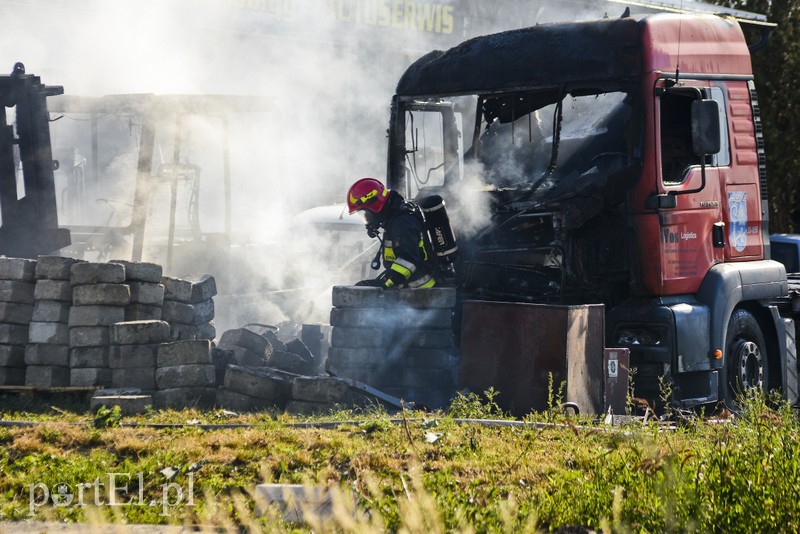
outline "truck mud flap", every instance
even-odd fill
[[[798,368],[796,338],[796,329],[795,320],[786,318],[783,321],[785,329],[785,345],[786,349],[785,364],[783,375],[783,389],[786,401],[792,406],[797,406],[800,395],[800,386],[798,376]]]

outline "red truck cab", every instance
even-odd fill
[[[738,21],[715,15],[662,15],[543,25],[471,39],[447,51],[433,51],[410,66],[397,85],[389,133],[388,185],[414,198],[437,193],[446,198],[461,242],[457,283],[461,299],[562,304],[605,304],[605,347],[629,347],[636,395],[654,402],[667,395],[671,403],[685,407],[722,401],[733,407],[736,395],[746,388],[783,389],[789,399],[796,399],[797,368],[793,345],[787,351],[787,338],[794,335],[794,323],[779,302],[787,296],[787,277],[783,265],[769,259],[765,158],[759,113],[748,47]]]

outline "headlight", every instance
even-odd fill
[[[619,346],[636,345],[658,346],[662,344],[662,334],[657,330],[651,328],[641,327],[626,327],[618,330],[616,341]]]

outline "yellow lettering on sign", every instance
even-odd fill
[[[400,29],[403,25],[403,21],[402,19],[404,11],[403,8],[404,0],[393,0],[392,11],[392,26]]]
[[[442,33],[449,34],[453,32],[454,26],[454,16],[453,12],[454,10],[453,6],[444,6],[442,9]]]
[[[391,19],[391,9],[389,4],[389,0],[379,0],[378,10],[379,14],[378,20],[379,20],[378,24],[385,27],[390,25]]]
[[[423,32],[449,34],[454,32],[456,14],[454,6],[439,2],[420,0],[211,0],[235,8],[272,14],[279,20],[288,21],[305,18],[312,19],[321,16],[343,23],[406,29]]]

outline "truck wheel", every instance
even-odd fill
[[[751,313],[743,309],[736,309],[730,318],[726,340],[725,388],[724,400],[729,408],[737,408],[737,397],[741,395],[748,390],[757,388],[766,394],[768,382],[768,361],[765,341],[757,321]]]

